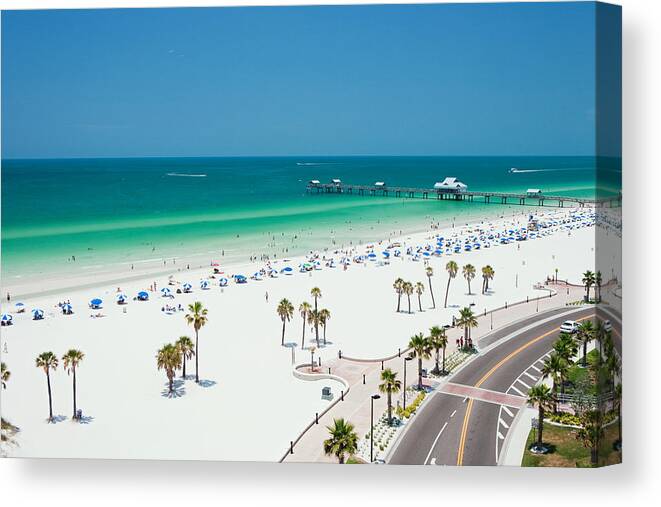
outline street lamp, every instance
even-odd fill
[[[374,425],[373,420],[374,404],[374,400],[380,399],[380,395],[379,394],[375,394],[371,396],[371,415],[370,444],[370,462],[371,464],[374,460],[373,455],[373,435]]]
[[[410,356],[406,356],[404,362],[404,381],[403,379],[404,387],[403,391],[404,393],[403,408],[405,411],[406,407],[406,382],[407,366],[407,362],[411,361],[413,358]]]

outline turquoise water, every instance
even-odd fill
[[[273,158],[167,158],[39,160],[2,160],[2,275],[11,276],[34,272],[35,266],[52,271],[71,268],[70,256],[76,256],[76,266],[139,262],[143,260],[208,253],[209,257],[246,258],[250,255],[265,253],[281,256],[320,247],[334,239],[337,245],[371,238],[370,234],[403,230],[426,223],[470,216],[503,214],[503,206],[493,205],[332,195],[306,195],[305,187],[307,180],[341,178],[344,182],[369,184],[384,180],[388,185],[429,186],[447,176],[455,176],[469,185],[469,190],[524,191],[528,188],[540,188],[547,193],[595,197],[596,158],[588,157],[281,157]],[[619,187],[619,167],[613,167],[610,190]],[[521,172],[510,173],[513,166]]]

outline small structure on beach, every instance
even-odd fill
[[[385,188],[386,186],[385,182],[381,181],[376,181],[374,185],[376,188],[381,189]]]
[[[527,188],[526,195],[529,197],[541,197],[542,195],[542,190],[537,188],[529,188],[528,190]]]
[[[334,186],[338,187],[341,186],[342,183],[340,179],[332,179],[331,182]]]
[[[310,180],[309,183],[310,186],[318,186],[320,185],[320,181],[318,180]]]
[[[467,185],[458,180],[456,177],[447,177],[441,182],[437,182],[434,184],[434,188],[437,192],[442,193],[459,193],[463,192],[467,190]]]

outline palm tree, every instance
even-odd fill
[[[597,293],[596,297],[598,303],[601,301],[601,293],[602,279],[602,275],[600,271],[596,271],[594,281],[597,289]]]
[[[595,339],[599,342],[599,353],[601,357],[603,354],[603,345],[606,339],[611,333],[607,330],[603,320],[598,319],[594,334]]]
[[[380,392],[388,394],[387,395],[388,424],[392,425],[392,394],[400,391],[401,387],[401,382],[397,378],[397,372],[393,372],[389,367],[381,372],[381,379],[382,383],[379,386]]]
[[[320,313],[317,309],[311,309],[308,314],[308,323],[312,326],[317,330],[321,320]],[[315,337],[317,349],[320,347],[318,332]]]
[[[445,354],[448,341],[445,329],[438,326],[433,326],[430,330],[429,343],[435,352],[435,364],[434,373],[437,374],[441,373],[445,375]],[[441,371],[439,368],[439,351],[443,350],[443,367]]]
[[[568,365],[565,359],[554,351],[544,362],[541,371],[543,379],[550,377],[552,379],[553,385],[552,390],[554,398],[553,409],[556,414],[557,412],[558,384],[562,385],[564,382],[564,377],[568,370]]]
[[[277,307],[277,313],[282,321],[282,334],[281,345],[284,346],[285,332],[285,328],[286,322],[290,321],[293,316],[294,311],[294,307],[292,303],[287,299],[283,298],[279,303]]]
[[[538,407],[538,417],[537,442],[535,446],[538,451],[543,451],[543,429],[544,413],[554,400],[554,398],[548,386],[544,384],[539,384],[534,386],[529,390],[527,402],[532,405]]]
[[[164,369],[165,370],[169,385],[169,393],[171,396],[174,392],[174,386],[173,382],[175,375],[175,370],[181,368],[182,357],[179,348],[173,344],[166,344],[157,352],[157,364],[158,370]]]
[[[327,309],[321,309],[319,312],[320,325],[321,324],[323,328],[323,340],[325,346],[326,344],[326,332],[327,324],[331,317],[331,312]]]
[[[330,437],[322,443],[326,455],[337,457],[339,464],[344,464],[345,460],[345,455],[350,454],[354,454],[357,450],[357,445],[358,437],[354,430],[354,425],[340,417],[340,419],[334,419],[334,423],[332,427],[328,426]]]
[[[47,382],[49,403],[49,417],[48,421],[51,422],[53,421],[52,401],[52,395],[50,379],[50,370],[56,371],[58,364],[58,359],[53,352],[45,352],[36,357],[36,367],[43,369],[45,373],[47,378]]]
[[[422,312],[421,301],[421,296],[425,289],[424,283],[420,282],[416,282],[415,287],[415,291],[417,295],[419,306],[419,311]]]
[[[178,347],[182,357],[182,378],[186,379],[186,361],[191,359],[195,354],[194,345],[191,339],[187,336],[181,336],[176,343],[177,348]]]
[[[0,374],[1,384],[3,389],[6,389],[11,373],[8,369],[6,364],[3,362],[1,363],[0,364]]]
[[[299,307],[299,313],[303,320],[302,335],[302,341],[301,348],[304,349],[306,323],[308,318],[311,314],[312,306],[307,302],[303,302]]]
[[[317,287],[311,288],[311,295],[314,299],[314,308],[315,314],[318,314],[318,301],[322,296],[321,290]],[[315,319],[314,322],[315,331],[317,346],[319,346],[319,334],[318,329],[319,323],[319,319]]]
[[[583,351],[583,357],[582,361],[584,367],[587,366],[587,347],[590,342],[594,339],[594,334],[595,330],[593,324],[591,320],[586,320],[580,324],[577,331],[577,335],[578,339],[582,345]]]
[[[428,279],[428,281],[430,293],[432,300],[432,308],[435,309],[435,301],[432,286],[432,284],[431,280],[434,274],[433,272],[433,268],[431,266],[427,266],[425,272],[426,270],[426,275]]]
[[[585,447],[590,449],[591,453],[591,465],[594,467],[598,465],[599,446],[604,434],[603,423],[603,417],[601,411],[597,410],[583,412],[579,417],[582,427],[577,431],[576,438],[581,441]]]
[[[418,358],[418,389],[423,390],[422,375],[422,363],[423,359],[428,359],[431,357],[430,350],[431,348],[428,339],[424,337],[422,332],[411,337],[408,346],[411,350],[412,356]]]
[[[448,279],[444,304],[444,308],[447,308],[447,303],[449,292],[450,284],[451,280],[455,278],[458,272],[458,264],[454,261],[449,261],[446,265],[446,270],[448,273]]]
[[[401,302],[401,296],[403,292],[403,288],[405,281],[401,278],[397,278],[394,283],[393,286],[398,297],[397,304],[397,310],[395,310],[399,313],[400,312]]]
[[[199,331],[208,321],[207,313],[209,313],[200,301],[189,304],[188,308],[190,313],[185,316],[187,322],[190,326],[192,323],[195,333],[195,366],[196,370],[195,375],[195,382],[199,384],[199,363],[198,365],[199,357]]]
[[[73,419],[77,419],[77,401],[76,390],[77,386],[76,379],[76,371],[78,366],[84,358],[84,353],[79,350],[74,349],[70,349],[62,358],[64,368],[67,369],[67,374],[72,372],[73,376]]]
[[[408,300],[408,312],[410,315],[411,311],[410,296],[412,295],[414,291],[413,284],[410,282],[406,281],[403,285],[402,289]]]
[[[576,341],[572,335],[567,333],[560,333],[559,337],[556,341],[553,346],[554,351],[561,357],[565,360],[568,365],[573,364],[573,358],[577,355],[578,351],[578,346]]]
[[[465,307],[460,310],[460,316],[456,323],[464,328],[464,340],[466,343],[470,336],[470,330],[478,326],[477,320],[472,310],[468,307]]]
[[[486,293],[489,287],[489,281],[493,279],[495,275],[495,270],[489,265],[482,267],[483,286],[482,284],[482,294]]]
[[[609,380],[611,390],[614,392],[615,390],[615,384],[616,376],[620,375],[621,368],[621,364],[616,352],[610,336],[607,338],[605,350],[606,356],[605,365]]]
[[[466,264],[463,268],[462,270],[462,274],[467,281],[468,287],[468,295],[471,295],[471,280],[475,277],[475,273],[476,271],[474,266],[470,264]]]
[[[595,276],[593,272],[589,270],[583,274],[582,282],[584,285],[586,289],[586,300],[589,301],[589,296],[590,288],[595,282]]]

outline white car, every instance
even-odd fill
[[[565,333],[569,333],[572,334],[577,332],[579,325],[576,321],[569,320],[564,322],[563,322],[560,327],[560,331]]]
[[[612,329],[612,325],[610,321],[611,320],[604,320],[603,323],[604,330],[609,333]]]

